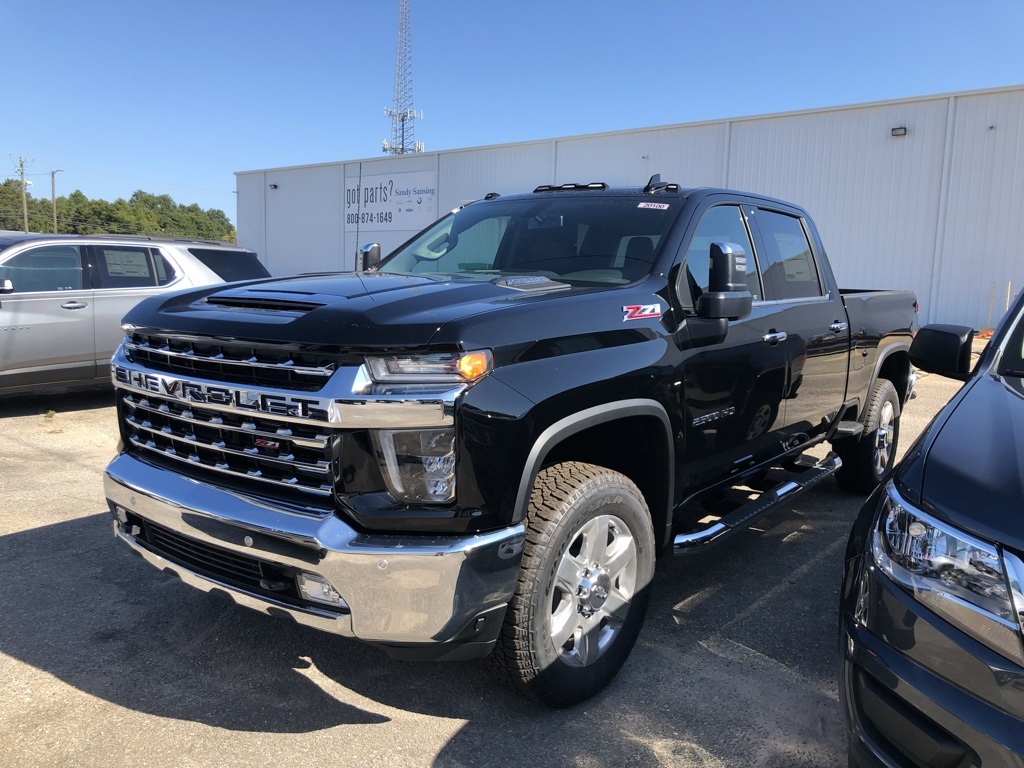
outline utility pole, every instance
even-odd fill
[[[57,214],[55,188],[55,175],[59,172],[63,172],[63,169],[55,169],[50,172],[51,178],[51,196],[53,220],[53,230],[54,234],[58,233],[57,224]]]
[[[19,154],[19,159],[18,164],[15,170],[19,173],[21,181],[23,209],[23,218],[24,232],[28,234],[28,217],[27,198],[25,174],[25,170],[27,159],[23,156]]]

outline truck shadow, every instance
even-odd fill
[[[160,575],[114,544],[107,515],[103,513],[0,537],[0,602],[4,607],[0,651],[47,672],[75,688],[133,710],[235,730],[287,733],[308,732],[338,725],[387,722],[387,718],[338,701],[309,677],[309,654],[323,655],[333,641],[336,653],[372,656],[374,651],[328,637],[316,638],[294,627],[192,592],[170,576]],[[365,657],[356,664],[371,665]]]
[[[76,392],[63,392],[57,391],[0,397],[0,419],[12,417],[40,415],[51,412],[60,413],[93,410],[110,407],[116,403],[113,388],[107,388]]]
[[[0,537],[0,602],[4,607],[0,651],[44,671],[80,690],[135,711],[238,731],[273,733],[307,733],[341,726],[385,724],[409,712],[465,722],[436,755],[434,766],[533,764],[603,766],[677,764],[718,766],[732,763],[738,738],[745,742],[750,765],[837,765],[843,739],[834,690],[836,597],[849,515],[834,513],[836,491],[815,490],[763,532],[742,533],[710,557],[675,558],[660,562],[648,620],[632,658],[609,689],[588,702],[560,712],[536,707],[495,686],[480,664],[397,662],[376,649],[265,616],[185,587],[175,578],[157,573],[113,542],[107,515],[94,515]]]

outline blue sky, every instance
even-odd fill
[[[1024,4],[1021,0],[816,2],[689,0],[632,2],[535,0],[411,0],[415,106],[425,114],[415,133],[429,151],[837,105],[1024,83]],[[164,2],[5,0],[2,10],[7,71],[0,160],[8,161],[0,177],[11,176],[19,154],[29,157],[33,195],[49,197],[49,171],[58,168],[58,195],[80,188],[86,195],[114,200],[139,189],[235,214],[234,171],[380,156],[391,125],[383,110],[392,103],[398,0],[176,0]]]

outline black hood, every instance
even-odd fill
[[[513,291],[485,281],[445,280],[414,276],[368,273],[316,275],[240,284],[213,286],[146,300],[126,315],[125,322],[183,333],[211,334],[274,341],[334,345],[347,348],[425,347],[440,327],[451,320],[494,309],[496,301],[509,299]]]
[[[922,502],[953,524],[991,541],[999,542],[1019,551],[1024,551],[1024,384],[1019,377],[1003,377],[989,373],[977,377],[959,401],[951,404],[952,410],[930,442],[922,447],[925,458],[921,488]]]
[[[125,323],[172,332],[274,342],[325,345],[351,351],[410,350],[435,345],[455,346],[480,340],[467,338],[467,319],[500,311],[500,333],[494,330],[483,346],[495,343],[545,338],[554,331],[581,325],[591,330],[602,319],[609,327],[622,326],[622,304],[654,301],[649,288],[619,286],[553,287],[549,281],[534,288],[516,289],[477,279],[442,276],[432,277],[375,273],[327,274],[213,286],[150,298],[132,309],[124,318]],[[597,312],[588,309],[596,302],[602,306]]]

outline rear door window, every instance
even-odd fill
[[[61,244],[41,246],[23,251],[3,261],[0,265],[0,279],[9,279],[12,283],[15,293],[22,293],[52,291],[70,291],[82,289],[82,272],[79,246]]]
[[[250,251],[235,251],[210,248],[193,247],[187,250],[225,282],[258,279],[270,277],[270,273],[259,261],[256,254]]]
[[[157,248],[129,245],[93,245],[93,267],[95,287],[107,289],[126,289],[147,288],[167,285],[174,281],[178,276],[172,264]]]
[[[779,300],[819,297],[824,293],[811,247],[802,223],[798,217],[763,209],[757,209],[755,219],[763,246],[760,256],[767,298]]]
[[[96,255],[94,265],[98,282],[96,288],[138,288],[153,287],[157,285],[157,279],[152,264],[149,248],[138,246],[112,246],[102,245],[93,247]]]

